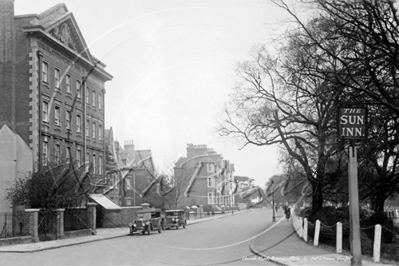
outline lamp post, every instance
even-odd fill
[[[273,201],[272,208],[273,214],[272,221],[274,222],[276,221],[275,216],[275,208],[274,204],[275,206],[274,197],[274,189],[272,192],[272,203]],[[273,184],[274,183],[272,179],[271,184],[271,188]]]

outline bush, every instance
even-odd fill
[[[364,226],[367,227],[372,227],[366,230],[366,232],[370,239],[374,239],[374,234],[375,230],[374,225],[379,224],[382,226],[381,242],[386,244],[393,243],[394,239],[394,233],[391,232],[395,230],[394,224],[392,219],[388,217],[385,213],[373,213],[371,216],[364,220]]]
[[[320,221],[324,224],[328,226],[332,226],[336,224],[338,222],[336,208],[331,206],[326,206],[328,207],[323,207],[322,211],[322,215]]]
[[[341,207],[336,209],[337,219],[342,222],[343,221],[348,221],[349,219],[349,208],[347,207]]]
[[[306,217],[310,217],[310,216],[312,212],[312,207],[310,206],[311,207],[307,207],[301,210],[300,212],[300,216],[304,218]]]

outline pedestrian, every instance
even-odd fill
[[[290,217],[290,209],[288,205],[285,209],[285,213],[287,221],[289,221]]]

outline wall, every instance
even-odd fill
[[[108,210],[98,205],[97,210],[97,216],[101,221],[101,227],[106,228],[113,228],[126,226],[135,218],[137,211],[141,210],[142,208],[141,206],[123,207],[120,208],[122,209],[114,210]]]
[[[6,193],[6,189],[12,187],[14,184],[16,179],[25,177],[29,172],[32,172],[32,151],[27,145],[19,136],[15,134],[9,129],[7,125],[4,125],[0,130],[0,202],[0,212],[11,212],[11,202],[4,200]]]

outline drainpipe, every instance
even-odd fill
[[[38,85],[39,103],[38,107],[39,113],[38,117],[39,121],[38,130],[38,157],[38,169],[40,172],[42,165],[42,89],[41,91],[42,85],[42,61],[43,53],[39,51],[38,49],[37,54],[39,65]]]
[[[82,77],[82,87],[81,91],[83,96],[83,134],[83,151],[84,163],[86,163],[89,158],[87,158],[87,149],[86,144],[87,146],[86,137],[86,123],[87,119],[86,114],[86,78],[88,77]]]

